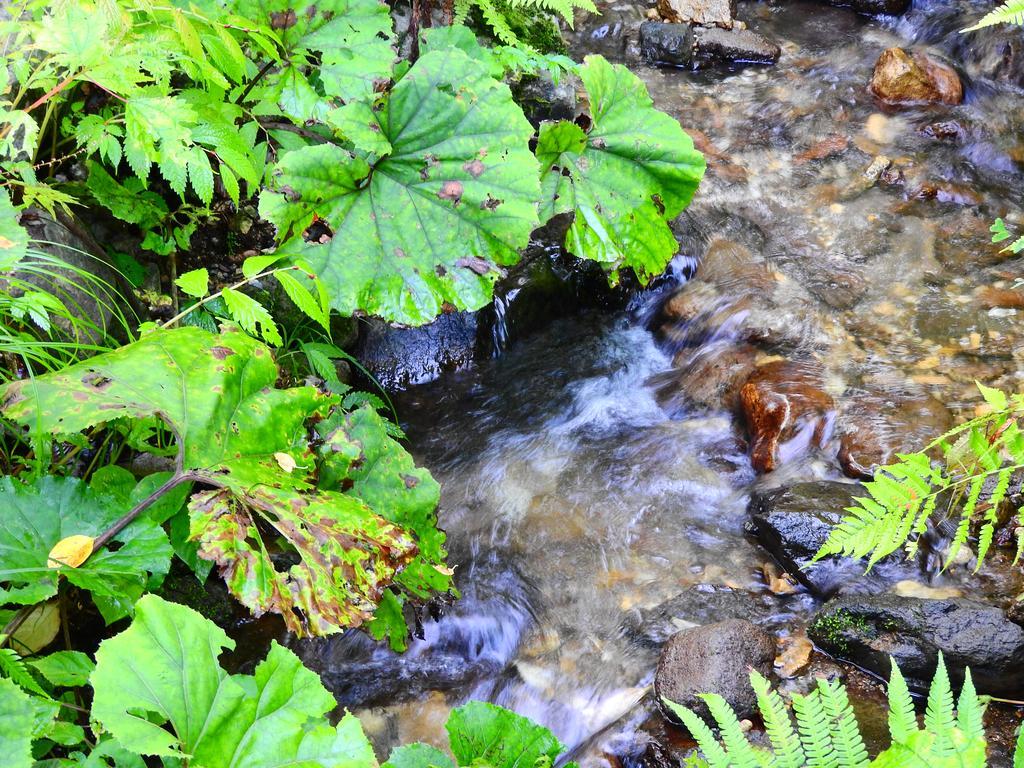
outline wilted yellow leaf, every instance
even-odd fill
[[[281,468],[286,472],[291,473],[296,468],[297,464],[294,458],[290,454],[283,452],[276,452],[274,456]]]
[[[49,568],[72,567],[77,567],[86,561],[93,551],[94,538],[83,535],[73,535],[60,540],[50,551],[47,564]]]
[[[60,617],[58,605],[56,600],[51,600],[36,606],[14,633],[9,641],[10,647],[23,656],[36,653],[52,643],[60,630]]]

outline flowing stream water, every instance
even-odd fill
[[[356,632],[303,649],[342,703],[355,709],[380,748],[417,739],[444,745],[443,723],[450,708],[471,697],[494,701],[546,724],[588,764],[629,761],[643,751],[634,732],[650,712],[646,694],[659,652],[643,618],[658,604],[682,594],[686,626],[715,620],[724,594],[753,595],[749,617],[783,635],[802,627],[817,604],[806,593],[780,598],[767,589],[762,571],[769,556],[744,532],[751,490],[803,479],[842,477],[833,453],[798,443],[780,470],[759,478],[751,468],[742,426],[726,408],[693,407],[691,395],[706,382],[692,372],[709,350],[738,345],[743,329],[759,323],[781,339],[786,356],[823,365],[830,390],[845,396],[846,412],[886,427],[885,409],[872,408],[871,398],[933,397],[961,415],[975,407],[974,378],[1011,389],[1021,385],[1021,324],[1016,309],[990,306],[979,298],[984,287],[1010,288],[1020,267],[989,245],[988,226],[997,215],[1019,224],[1024,137],[1019,91],[994,79],[1009,56],[1000,36],[965,40],[957,33],[984,9],[961,2],[918,5],[903,19],[866,19],[846,9],[790,0],[776,4],[740,2],[738,17],[783,47],[778,66],[694,72],[649,67],[636,60],[636,28],[647,7],[628,2],[606,5],[572,34],[574,54],[597,52],[628,64],[645,81],[657,106],[680,119],[709,157],[709,174],[677,230],[683,245],[676,271],[725,251],[744,255],[713,274],[708,294],[695,293],[700,321],[663,323],[658,308],[673,286],[638,293],[625,311],[576,313],[511,344],[501,355],[403,392],[396,401],[415,456],[443,485],[440,520],[447,532],[462,598],[422,627],[422,637],[400,658]],[[885,47],[915,43],[949,54],[965,74],[964,105],[883,110],[866,89],[874,62]],[[760,317],[731,287],[749,278],[751,265],[771,277],[772,316]],[[879,155],[891,159],[890,186],[865,182],[864,173]],[[837,151],[817,152],[828,139]],[[936,424],[921,424],[922,440]]]

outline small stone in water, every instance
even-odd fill
[[[781,652],[774,661],[774,666],[781,678],[794,678],[809,662],[811,653],[813,649],[813,643],[804,635],[798,635],[781,638],[780,643],[783,647]]]
[[[960,597],[962,594],[961,590],[953,587],[941,587],[937,588],[928,586],[912,580],[903,580],[896,583],[892,590],[895,594],[905,597],[913,597],[927,599],[944,599]]]

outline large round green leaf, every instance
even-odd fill
[[[438,315],[446,303],[461,309],[476,309],[488,302],[501,265],[514,264],[537,222],[536,202],[539,192],[536,161],[527,145],[533,131],[505,85],[490,77],[483,66],[456,49],[426,53],[396,85],[377,112],[364,111],[369,130],[385,139],[392,151],[382,158],[329,145],[300,149],[287,154],[278,165],[274,190],[261,194],[260,212],[277,226],[282,237],[300,234],[318,215],[333,229],[333,238],[325,246],[307,246],[297,236],[285,250],[301,255],[327,285],[333,308],[346,315],[362,311],[401,323],[423,324]],[[380,152],[383,142],[373,142],[372,150]]]
[[[566,121],[542,124],[536,151],[543,175],[542,220],[563,213],[575,214],[565,244],[573,254],[601,262],[614,278],[621,267],[632,268],[642,283],[662,272],[678,247],[667,222],[677,216],[690,202],[705,171],[705,161],[676,119],[655,109],[643,83],[624,66],[613,65],[600,56],[589,56],[579,71],[590,103],[590,123],[587,129]]]

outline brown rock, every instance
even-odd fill
[[[838,134],[826,138],[814,143],[805,150],[797,154],[794,158],[794,163],[798,165],[840,154],[846,150],[850,141],[846,135]]]
[[[657,9],[663,19],[668,22],[685,23],[700,25],[713,25],[728,29],[733,27],[733,21],[736,11],[736,0],[658,0]]]
[[[980,305],[986,309],[1001,308],[1024,309],[1024,292],[1011,289],[1002,289],[986,286],[979,291],[977,298]]]
[[[876,63],[869,88],[881,100],[890,104],[909,104],[925,102],[935,102],[953,105],[960,104],[963,99],[963,90],[961,82],[955,70],[920,51],[916,51],[911,54],[901,48],[894,47],[884,51]]]
[[[697,350],[685,349],[676,358],[676,364],[680,366],[679,376],[672,382],[672,399],[678,398],[691,405],[710,410],[726,409],[732,411],[737,405],[737,391],[741,384],[746,380],[756,367],[757,350],[753,346],[728,342],[724,344],[704,345]]]
[[[754,469],[759,472],[771,472],[780,462],[780,453],[796,453],[814,443],[822,445],[828,423],[827,417],[833,408],[833,400],[823,389],[822,372],[818,366],[783,360],[762,365],[753,372],[740,391],[740,403],[751,437],[751,459]],[[794,445],[786,445],[792,440]]]

